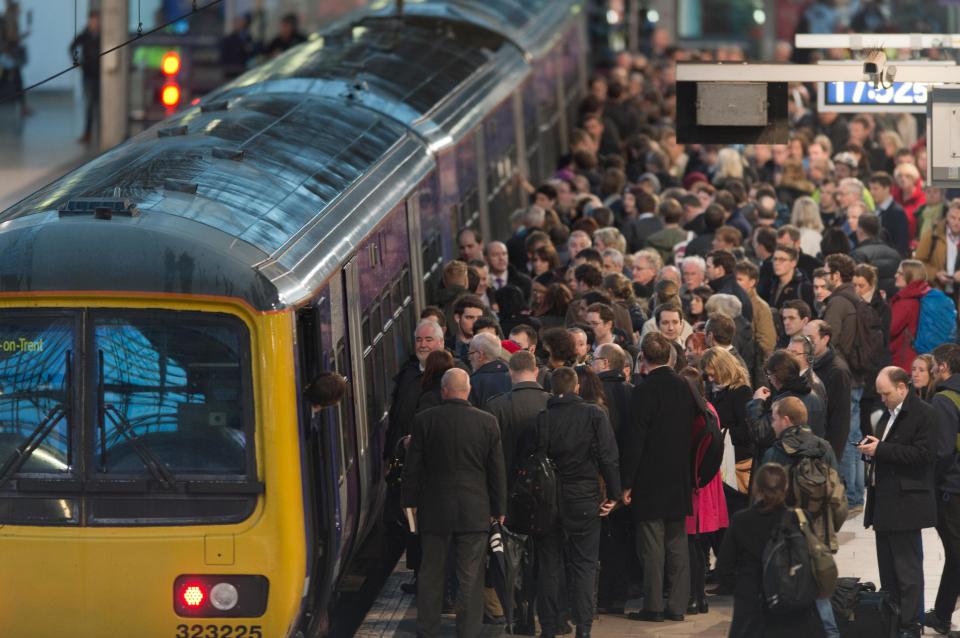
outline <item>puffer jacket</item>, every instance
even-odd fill
[[[872,265],[878,269],[878,288],[885,291],[888,296],[892,296],[897,292],[894,283],[895,275],[902,258],[898,252],[887,244],[878,239],[869,239],[862,242],[852,251],[851,256],[856,262]]]

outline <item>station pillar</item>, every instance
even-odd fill
[[[123,47],[104,56],[101,61],[100,126],[100,149],[104,150],[114,147],[126,139],[128,135],[129,107],[129,47]],[[101,41],[103,50],[111,48],[129,39],[129,12],[128,0],[101,0]]]

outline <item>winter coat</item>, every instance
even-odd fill
[[[885,413],[875,430],[880,434],[886,427],[891,429],[877,446],[872,465],[867,472],[867,495],[864,513],[864,525],[879,532],[917,530],[935,526],[937,518],[937,508],[934,485],[934,470],[937,420],[935,409],[909,392],[894,423],[888,423],[889,412]],[[874,476],[873,485],[870,480],[871,472]]]
[[[470,377],[471,388],[470,401],[474,406],[481,407],[491,398],[498,394],[507,392],[513,387],[507,364],[498,359],[480,366]]]
[[[508,482],[511,483],[515,473],[516,466],[521,459],[517,456],[521,443],[525,438],[525,433],[536,424],[536,417],[546,406],[550,395],[536,382],[522,382],[517,384],[508,392],[494,396],[484,404],[483,409],[492,414],[497,419],[500,429]]]
[[[826,352],[814,361],[813,369],[823,382],[826,392],[826,407],[825,438],[830,444],[838,461],[845,452],[850,425],[851,411],[851,373],[845,361],[830,347]]]
[[[466,401],[449,399],[415,417],[411,439],[403,470],[402,491],[404,507],[417,507],[418,524],[422,532],[442,534],[477,532],[488,532],[491,517],[504,516],[506,508],[506,484],[499,429],[493,416],[473,407]]]
[[[846,361],[851,361],[851,357],[855,343],[857,328],[857,304],[862,302],[855,290],[852,283],[843,283],[833,291],[826,300],[823,318],[830,326],[832,330],[831,345]],[[862,384],[862,379],[857,378],[854,382]]]
[[[733,615],[727,638],[818,638],[826,635],[815,605],[794,614],[784,615],[768,614],[763,601],[763,564],[762,557],[764,548],[774,529],[781,521],[786,511],[782,505],[766,513],[756,505],[733,515],[728,530],[724,535],[716,567],[718,582],[733,589]]]
[[[937,490],[941,492],[948,492],[952,494],[960,494],[960,459],[956,452],[956,446],[957,438],[960,433],[960,410],[950,397],[940,393],[945,390],[960,393],[960,374],[953,374],[945,381],[941,382],[937,388],[937,392],[933,397],[931,403],[937,414],[935,437],[935,448],[937,456],[935,470],[935,481]]]
[[[893,365],[909,370],[917,354],[913,347],[913,342],[916,336],[920,310],[920,303],[922,298],[930,289],[929,284],[921,279],[910,283],[896,294],[890,301],[891,317],[889,350],[891,354]]]
[[[729,527],[729,518],[721,473],[719,471],[704,488],[694,489],[692,504],[693,513],[686,518],[686,530],[688,535],[694,535],[700,533],[710,533]],[[707,407],[719,419],[715,408],[708,403]]]
[[[690,464],[693,423],[698,410],[690,384],[666,365],[651,371],[639,385],[634,388],[631,405],[632,421],[629,428],[621,436],[624,443],[621,453],[623,486],[633,490],[631,506],[635,520],[679,520],[692,513],[692,491]]]
[[[788,470],[788,477],[792,468],[803,458],[819,459],[838,472],[840,468],[837,458],[830,444],[822,438],[818,437],[806,426],[795,425],[783,431],[774,444],[766,453],[761,462],[761,466],[767,463],[778,463]],[[818,538],[825,541],[831,551],[836,552],[839,548],[837,534],[845,521],[848,513],[845,495],[836,507],[824,507],[817,516],[812,516],[811,529]],[[792,485],[787,493],[787,505],[793,507],[797,506]]]
[[[951,270],[947,266],[947,239],[946,220],[942,219],[931,226],[921,235],[914,257],[924,263],[927,274],[927,279],[934,285],[940,287],[936,276],[938,272]]]

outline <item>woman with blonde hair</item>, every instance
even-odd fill
[[[725,147],[720,150],[717,157],[717,170],[713,182],[716,185],[722,187],[726,180],[731,179],[744,180],[744,161],[739,151],[733,148]]]
[[[706,350],[701,357],[700,366],[709,384],[708,399],[717,411],[721,428],[729,431],[734,450],[736,465],[736,490],[744,496],[747,492],[752,462],[755,452],[755,444],[749,428],[747,404],[752,398],[753,393],[748,372],[734,355],[721,347],[713,347]],[[746,498],[731,498],[728,491],[728,510],[735,511],[746,506]],[[724,481],[733,486],[733,481]]]
[[[820,246],[823,236],[824,227],[820,213],[820,206],[812,197],[802,196],[795,200],[792,210],[790,223],[801,231],[801,248],[804,253],[815,257],[820,251]]]

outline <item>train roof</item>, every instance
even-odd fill
[[[371,14],[310,41],[228,84],[197,105],[138,135],[42,189],[0,214],[0,291],[123,290],[238,296],[260,309],[274,309],[301,302],[326,280],[401,198],[433,169],[432,151],[454,142],[511,92],[528,71],[523,54],[508,36],[493,31],[477,17],[480,3],[451,2],[464,16],[443,15],[430,3],[413,4],[402,17]],[[84,198],[129,200],[137,212],[119,211],[109,219],[57,212]],[[485,14],[494,19],[493,7],[520,12],[520,2],[493,0]]]

